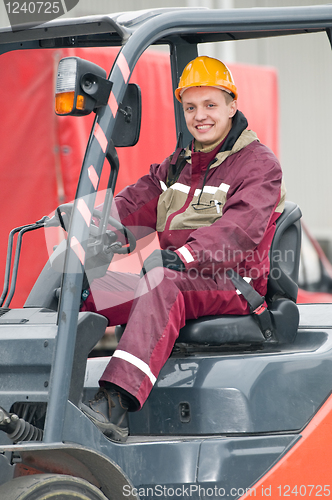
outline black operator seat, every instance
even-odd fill
[[[202,317],[195,320],[189,320],[180,332],[177,342],[188,344],[213,345],[234,344],[260,344],[268,342],[281,343],[290,343],[294,341],[297,331],[299,320],[299,313],[296,305],[301,242],[301,228],[300,219],[302,215],[300,209],[295,203],[287,201],[283,212],[277,220],[275,233],[270,250],[270,260],[271,264],[266,298],[272,326],[271,336],[264,335],[255,314],[210,316]]]

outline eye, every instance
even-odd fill
[[[210,103],[206,106],[209,108],[214,108],[216,105],[212,103]]]
[[[192,106],[187,106],[185,109],[186,112],[190,112],[194,110],[194,107]]]

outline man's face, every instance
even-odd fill
[[[232,126],[232,118],[236,112],[237,108],[237,101],[232,101],[226,105],[225,93],[219,89],[212,87],[193,87],[186,89],[182,95],[182,101],[187,128],[194,138],[200,142],[204,148],[209,146],[223,139],[228,133]]]

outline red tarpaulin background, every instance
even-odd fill
[[[54,112],[54,88],[58,62],[63,57],[73,55],[87,59],[103,67],[108,74],[118,51],[112,48],[97,49],[70,49],[43,51],[18,51],[0,56],[0,67],[3,90],[0,95],[0,107],[2,111],[0,180],[1,192],[1,218],[2,236],[0,242],[0,290],[3,283],[8,234],[12,228],[33,222],[50,213],[61,203],[70,201],[74,198],[80,170],[94,115],[82,118],[56,116]],[[118,149],[120,168],[116,192],[147,172],[151,163],[161,161],[174,150],[176,142],[171,79],[168,54],[148,51],[140,59],[130,80],[142,87],[142,122],[140,140],[135,147]],[[278,92],[276,70],[269,68],[232,64],[230,68],[239,91],[239,107],[249,120],[249,128],[255,130],[261,141],[267,145],[278,155]],[[23,305],[34,282],[48,258],[44,230],[40,229],[24,235],[16,291],[10,307],[19,307]],[[107,165],[101,185],[105,188],[109,169]]]

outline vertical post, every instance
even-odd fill
[[[78,314],[80,303],[83,273],[75,272],[65,272],[70,269],[78,271],[78,260],[71,249],[68,249],[62,288],[62,294],[58,318],[58,329],[57,338],[50,383],[49,400],[46,419],[44,437],[44,442],[51,443],[62,441],[63,430],[65,415],[71,380],[72,371],[77,328]]]
[[[171,66],[173,89],[177,89],[179,80],[183,70],[187,63],[197,57],[197,45],[185,42],[178,37],[174,37],[171,47]],[[185,147],[192,141],[192,137],[187,128],[184,117],[182,107],[175,97],[173,96],[174,101],[175,117],[177,138],[182,132],[182,144],[178,144],[179,147]]]

